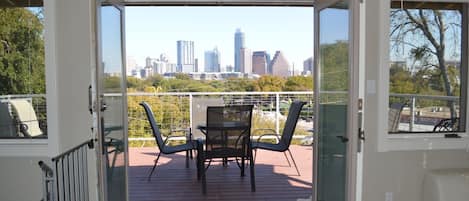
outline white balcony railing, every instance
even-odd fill
[[[149,136],[150,133],[143,128],[146,124],[146,118],[138,103],[142,101],[148,102],[152,106],[159,124],[162,130],[166,129],[169,130],[175,127],[184,128],[194,127],[194,119],[198,114],[194,107],[193,101],[199,98],[216,98],[221,99],[224,105],[251,104],[255,106],[253,126],[265,126],[278,132],[281,130],[283,121],[284,121],[291,102],[294,100],[301,100],[307,102],[307,105],[303,108],[297,128],[297,135],[293,138],[302,138],[310,135],[313,128],[313,92],[175,92],[171,93],[128,93],[128,102],[129,108],[128,112],[129,124],[129,141],[150,141],[155,139]],[[106,97],[112,97],[117,94],[107,94]]]

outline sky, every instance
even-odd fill
[[[199,67],[204,67],[204,52],[217,47],[220,53],[221,66],[234,65],[234,34],[239,27],[245,34],[245,46],[253,51],[267,51],[273,59],[276,50],[281,50],[289,63],[295,65],[295,69],[303,69],[303,61],[313,55],[313,7],[182,7],[125,7],[126,56],[134,59],[140,67],[145,66],[145,57],[157,58],[163,53],[167,55],[172,62],[176,63],[176,40],[189,40],[194,41],[195,58],[199,58]]]

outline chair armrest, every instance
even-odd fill
[[[271,134],[266,134],[260,135],[258,139],[257,138],[257,142],[260,142],[261,138],[267,136],[275,136],[277,139],[277,144],[280,140],[280,135],[275,133],[269,133]]]
[[[257,132],[258,131],[269,131],[273,133],[277,133],[276,132],[274,129],[266,128],[262,128],[258,129],[255,129],[253,132],[253,134]]]

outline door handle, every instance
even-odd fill
[[[335,136],[341,140],[341,142],[345,143],[349,141],[350,140],[346,137],[342,136]]]
[[[89,106],[88,104],[88,109],[91,115],[93,113],[92,98],[92,87],[93,86],[89,85],[88,92],[88,102]]]

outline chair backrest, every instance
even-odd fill
[[[289,146],[292,140],[293,136],[302,108],[306,103],[307,102],[297,101],[293,101],[289,109],[288,114],[279,144],[286,150]]]
[[[246,154],[246,147],[250,140],[250,135],[252,116],[252,111],[253,105],[234,105],[228,106],[207,107],[207,120],[205,157],[208,158],[234,157],[238,156],[242,156]]]
[[[196,128],[201,124],[206,123],[206,119],[207,109],[208,106],[224,106],[224,102],[222,98],[220,97],[193,97],[192,101],[191,128],[193,139],[198,139],[200,138],[205,139],[205,135],[198,129]]]
[[[11,114],[9,110],[8,103],[6,102],[0,102],[0,137],[18,137],[18,135],[15,123]]]
[[[36,115],[35,111],[32,105],[28,100],[24,99],[14,99],[9,101],[12,107],[12,108],[16,115],[18,120],[20,121],[20,130],[25,136],[29,137],[33,137],[38,136],[43,134],[39,126],[39,122]]]
[[[398,132],[399,128],[400,118],[402,110],[405,104],[397,102],[398,103],[392,103],[389,108],[388,115],[388,131],[391,132]]]
[[[162,137],[162,135],[159,129],[153,113],[151,108],[148,103],[144,102],[141,102],[140,104],[144,109],[152,130],[152,133],[155,138],[157,145],[161,152],[165,152],[165,148],[164,141]]]

